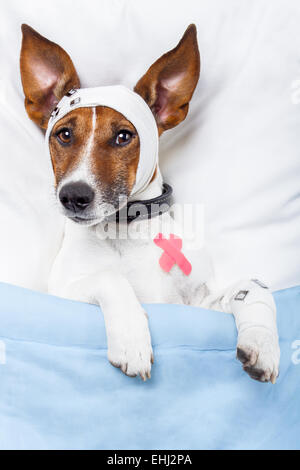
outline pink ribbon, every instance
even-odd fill
[[[166,272],[170,272],[170,271],[176,263],[183,273],[188,276],[192,270],[192,265],[187,259],[181,251],[183,243],[181,238],[171,233],[168,241],[160,232],[154,240],[154,243],[164,251],[164,252],[159,261],[160,267]]]

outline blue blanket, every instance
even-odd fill
[[[236,332],[233,318],[226,314],[183,306],[159,305],[147,305],[156,361],[153,368],[152,379],[144,383],[139,379],[128,378],[108,363],[103,319],[98,307],[64,300],[0,283],[0,449],[281,449],[300,449],[300,286],[276,293],[282,357],[280,376],[276,385],[257,383],[248,377],[235,357]]]

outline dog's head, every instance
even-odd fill
[[[133,124],[117,111],[108,107],[99,106],[92,108],[82,108],[73,110],[55,124],[50,135],[50,150],[55,180],[56,195],[65,215],[78,223],[92,225],[103,220],[107,205],[118,210],[120,198],[128,198],[135,183],[140,153],[139,136]],[[165,54],[155,62],[137,84],[135,90],[145,101],[150,108],[156,120],[159,135],[183,121],[187,115],[190,102],[199,78],[200,64],[196,27],[192,24],[186,31],[176,48]],[[69,91],[80,87],[80,82],[71,58],[61,47],[43,37],[27,25],[22,25],[23,39],[20,64],[26,111],[31,119],[43,129],[46,129],[52,112],[58,103]]]

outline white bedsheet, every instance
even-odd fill
[[[176,44],[189,23],[196,22],[202,61],[202,74],[187,121],[163,136],[160,151],[162,169],[167,181],[173,184],[177,202],[205,203],[206,224],[206,240],[210,246],[219,283],[225,285],[240,278],[259,277],[276,289],[300,284],[300,105],[296,105],[297,95],[292,87],[300,88],[300,7],[298,0],[188,0],[184,2],[176,0],[53,0],[47,3],[34,0],[11,0],[0,4],[0,209],[1,219],[0,242],[0,280],[45,291],[48,272],[61,239],[63,222],[56,210],[51,188],[51,170],[44,151],[42,134],[27,117],[23,107],[23,99],[18,66],[21,36],[20,25],[25,22],[64,47],[73,59],[84,86],[122,84],[132,86],[156,59]]]

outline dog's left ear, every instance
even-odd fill
[[[25,106],[28,114],[31,119],[42,128],[46,130],[51,113],[59,101],[70,89],[80,87],[80,82],[72,61],[68,54],[58,45],[50,41],[41,35],[29,26],[24,24],[22,27],[23,37],[20,61],[21,76],[25,98]]]
[[[155,62],[137,84],[135,90],[147,103],[151,109],[156,119],[158,127],[159,134],[168,129],[175,127],[186,118],[189,107],[189,103],[192,97],[198,82],[200,73],[200,57],[197,40],[197,33],[196,26],[192,24],[187,29],[184,35],[176,48],[165,54]]]

